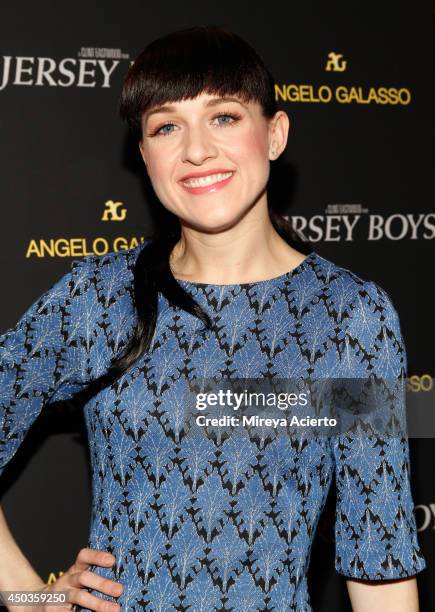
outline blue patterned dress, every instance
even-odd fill
[[[307,589],[307,575],[313,538],[333,477],[336,483],[335,570],[343,576],[378,580],[412,576],[427,567],[418,542],[410,486],[409,448],[407,438],[364,439],[346,434],[302,441],[287,436],[262,447],[252,441],[202,439],[184,435],[181,417],[186,381],[202,377],[367,377],[371,374],[398,377],[406,374],[407,364],[398,315],[387,293],[377,285],[313,252],[293,270],[274,279],[247,284],[217,285],[178,281],[212,317],[215,330],[204,332],[201,320],[169,304],[160,293],[157,326],[150,351],[113,384],[95,395],[84,407],[93,473],[93,506],[88,546],[111,551],[117,559],[113,569],[89,568],[124,585],[123,594],[117,599],[89,590],[94,594],[119,603],[125,611],[304,611],[312,610]],[[107,369],[114,355],[120,351],[134,329],[133,266],[142,245],[134,249],[73,260],[70,270],[29,308],[15,326],[0,337],[0,470],[9,462],[43,405],[70,398]]]

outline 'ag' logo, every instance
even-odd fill
[[[127,211],[125,208],[119,211],[117,210],[124,204],[121,202],[114,202],[111,200],[105,202],[105,210],[103,211],[103,215],[101,219],[103,221],[121,221],[125,220]]]
[[[347,61],[343,59],[343,55],[332,52],[328,53],[328,59],[325,70],[328,71],[334,71],[341,72],[345,71],[347,65]]]

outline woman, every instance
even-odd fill
[[[262,444],[250,437],[189,435],[185,407],[188,383],[209,379],[316,377],[364,378],[389,375],[399,378],[406,374],[406,357],[397,314],[387,293],[379,286],[313,252],[299,252],[291,229],[269,204],[267,194],[270,165],[285,149],[289,126],[288,116],[276,108],[273,79],[256,52],[240,38],[217,27],[197,27],[169,34],[149,45],[130,68],[122,91],[121,112],[135,134],[150,181],[169,218],[154,238],[131,250],[74,260],[70,270],[28,310],[15,328],[2,336],[1,394],[6,397],[1,442],[2,467],[9,461],[43,404],[85,393],[85,413],[93,471],[93,507],[89,548],[81,550],[74,565],[48,589],[26,563],[3,523],[8,565],[21,568],[3,589],[37,586],[45,590],[67,590],[77,609],[112,610],[312,610],[306,580],[313,536],[335,473],[337,494],[335,569],[345,577],[354,610],[418,610],[415,575],[427,566],[417,540],[409,478],[407,439],[365,439],[349,434],[307,439],[281,435]]]

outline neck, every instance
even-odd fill
[[[234,284],[261,281],[286,273],[301,263],[306,256],[291,247],[276,231],[271,221],[266,205],[263,210],[246,217],[235,226],[219,232],[204,232],[182,223],[181,237],[171,253],[170,264],[174,276],[179,279],[202,283],[221,284]]]

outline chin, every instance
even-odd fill
[[[206,219],[197,219],[196,224],[197,226],[202,228],[202,231],[214,232],[223,231],[227,230],[235,226],[239,222],[245,211],[242,210],[236,217],[233,210],[231,215],[213,216]],[[194,221],[191,225],[195,225]]]

